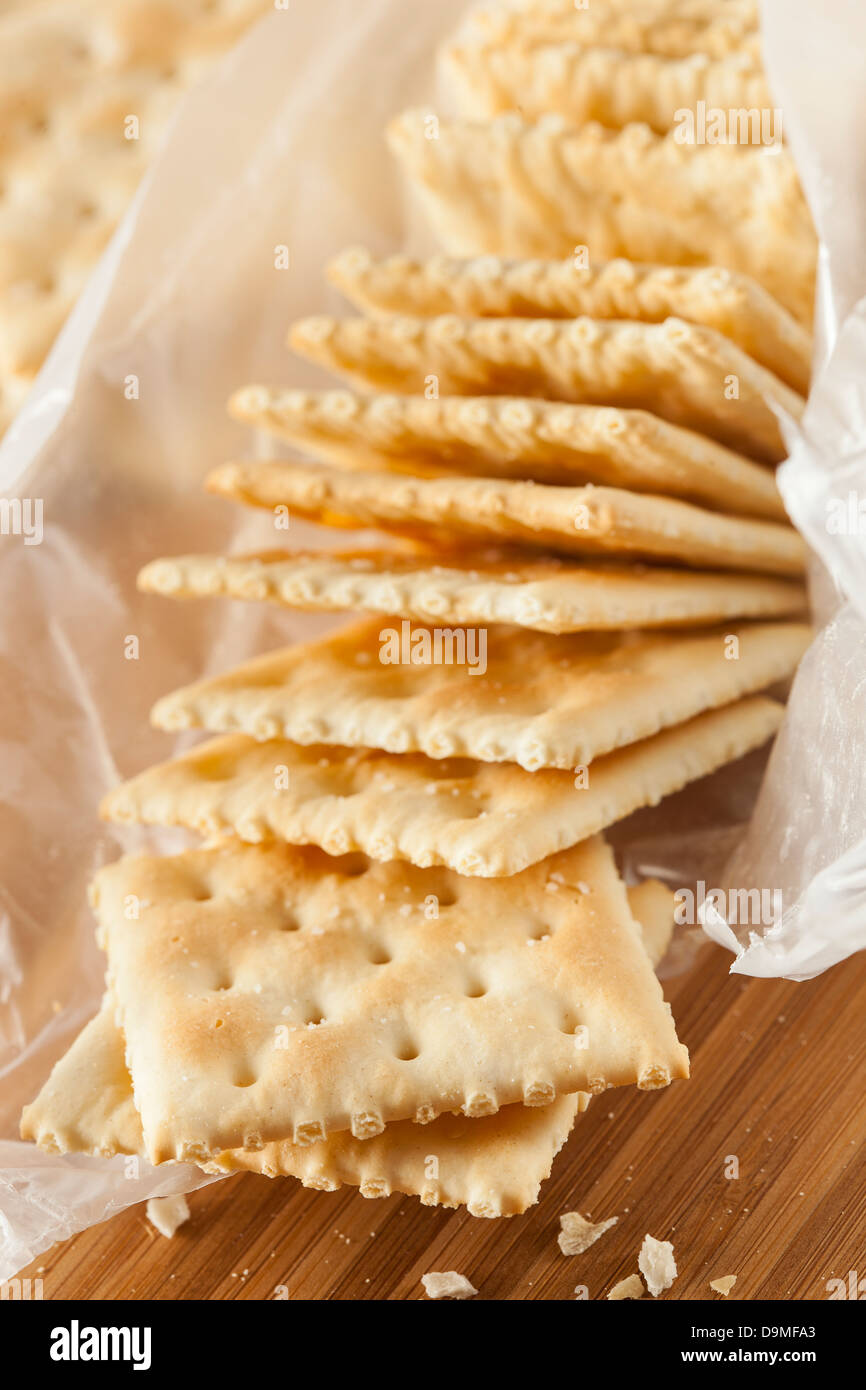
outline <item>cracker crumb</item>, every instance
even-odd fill
[[[609,1229],[616,1224],[618,1218],[614,1217],[599,1223],[590,1223],[577,1211],[564,1213],[560,1217],[561,1229],[557,1239],[562,1255],[571,1256],[582,1253],[592,1245]]]
[[[726,1275],[710,1281],[710,1288],[721,1295],[726,1296],[730,1293],[737,1279],[737,1275]]]
[[[478,1291],[465,1276],[455,1271],[431,1272],[423,1275],[421,1281],[427,1295],[431,1300],[446,1299],[466,1299],[476,1295]]]
[[[179,1227],[189,1219],[190,1212],[186,1197],[182,1194],[149,1199],[146,1207],[146,1217],[164,1237],[171,1238]]]
[[[614,1285],[606,1297],[610,1301],[633,1300],[642,1298],[645,1292],[643,1282],[638,1274],[633,1274]]]
[[[673,1244],[668,1241],[661,1241],[646,1234],[641,1248],[638,1262],[640,1271],[644,1277],[648,1291],[655,1297],[671,1286],[677,1276],[677,1268],[674,1257]]]

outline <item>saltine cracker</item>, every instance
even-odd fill
[[[464,876],[490,878],[514,875],[555,853],[576,844],[766,742],[781,723],[782,705],[754,696],[703,713],[568,771],[550,768],[531,772],[511,762],[429,757],[416,753],[391,753],[329,745],[302,745],[285,740],[260,741],[231,733],[139,774],[103,799],[102,814],[115,820],[184,826],[210,837],[233,834],[250,843],[316,844],[335,857],[359,850],[379,862],[406,861],[424,869],[442,865]]]
[[[207,489],[228,499],[271,510],[286,508],[289,514],[335,528],[374,528],[443,548],[444,555],[465,537],[489,544],[515,544],[571,556],[667,560],[703,568],[749,570],[788,576],[802,576],[808,549],[794,528],[767,521],[721,515],[675,499],[603,487],[565,487],[468,477],[419,478],[400,474],[338,471],[321,466],[264,460],[227,464],[208,475]]]
[[[368,389],[429,394],[432,381],[439,395],[527,395],[568,402],[649,410],[674,424],[707,435],[728,447],[765,462],[776,463],[786,455],[775,407],[799,421],[806,401],[716,330],[670,318],[661,323],[602,319],[464,318],[453,314],[429,318],[404,315],[342,320],[319,316],[295,322],[288,341],[296,352]]]
[[[654,1090],[688,1074],[688,1061],[637,932],[609,847],[597,837],[507,881],[460,878],[457,874],[279,845],[247,846],[234,841],[168,858],[129,857],[99,871],[91,895],[127,1048],[148,1155],[154,1163],[174,1158],[201,1162],[228,1148],[260,1149],[272,1139],[310,1144],[347,1128],[358,1138],[370,1138],[396,1119],[430,1120],[447,1110],[480,1117],[508,1104],[548,1105],[557,1095],[627,1084]]]
[[[721,265],[750,274],[805,325],[812,321],[818,242],[792,157],[785,147],[679,144],[672,133],[662,137],[639,123],[614,132],[593,122],[575,128],[554,114],[529,123],[513,112],[486,122],[449,122],[422,108],[399,116],[388,127],[388,140],[443,250],[454,256],[556,257],[574,254],[575,247],[587,247],[592,262],[620,257],[651,263]]]
[[[422,1128],[407,1120],[390,1125],[378,1136],[362,1141],[343,1131],[316,1145],[273,1143],[258,1151],[226,1150],[205,1166],[216,1172],[253,1171],[272,1176],[293,1176],[312,1189],[331,1191],[346,1183],[358,1187],[365,1198],[381,1198],[396,1192],[419,1197],[424,1205],[465,1206],[471,1215],[490,1218],[521,1213],[535,1202],[556,1154],[590,1097],[580,1093],[559,1097],[547,1107],[506,1106],[495,1115],[471,1119],[457,1115],[443,1115]],[[57,1064],[34,1102],[24,1109],[21,1135],[51,1152],[144,1155],[143,1137],[113,1000],[107,995],[98,1014],[89,1022]],[[674,895],[659,880],[648,880],[627,889],[629,904],[651,961],[655,966],[666,951],[673,929]],[[431,1171],[431,1156],[436,1160],[434,1177]]]
[[[331,260],[326,269],[327,278],[364,312],[427,316],[455,313],[466,317],[591,318],[662,322],[671,316],[719,331],[802,396],[808,393],[812,350],[811,334],[755,280],[734,270],[719,267],[647,265],[621,259],[584,265],[575,255],[560,260],[505,260],[494,255],[462,259],[440,255],[424,259],[397,254],[377,259],[363,247],[350,247]]]
[[[503,623],[548,633],[621,630],[634,627],[673,628],[735,619],[802,615],[806,610],[806,591],[799,583],[757,575],[700,572],[654,566],[576,563],[550,556],[537,559],[498,549],[473,549],[472,554],[370,549],[354,551],[272,552],[249,556],[182,556],[153,560],[140,572],[138,582],[142,591],[177,598],[227,597],[276,603],[299,609],[326,612],[352,610],[416,618],[423,622],[469,624]]]

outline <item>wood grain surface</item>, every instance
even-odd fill
[[[42,1278],[45,1298],[215,1299],[291,1299],[379,1300],[424,1298],[420,1277],[426,1271],[455,1269],[469,1276],[485,1300],[572,1299],[579,1284],[594,1298],[604,1298],[613,1284],[635,1270],[644,1233],[673,1241],[680,1276],[665,1298],[716,1299],[708,1281],[730,1273],[739,1276],[730,1299],[826,1300],[828,1279],[866,1273],[866,1159],[863,1144],[866,1121],[866,952],[804,984],[730,977],[728,953],[708,945],[688,973],[666,983],[682,1037],[692,1051],[692,1079],[656,1094],[620,1089],[594,1099],[559,1158],[539,1204],[521,1217],[491,1221],[425,1207],[412,1198],[368,1200],[347,1187],[334,1194],[306,1191],[292,1180],[244,1175],[216,1183],[190,1196],[192,1219],[169,1241],[155,1232],[139,1207],[55,1247],[24,1272]],[[559,1213],[576,1208],[598,1220],[617,1215],[619,1223],[583,1256],[563,1258],[556,1243]],[[739,1178],[724,1176],[732,1155],[738,1162]]]

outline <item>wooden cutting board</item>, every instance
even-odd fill
[[[422,1206],[414,1199],[367,1200],[348,1188],[333,1194],[306,1191],[293,1181],[244,1175],[216,1183],[190,1197],[192,1219],[169,1241],[155,1232],[137,1207],[54,1248],[23,1273],[43,1279],[44,1298],[235,1299],[409,1299],[423,1297],[420,1276],[430,1270],[459,1270],[489,1299],[572,1299],[579,1284],[597,1299],[635,1269],[644,1234],[673,1241],[680,1276],[665,1298],[716,1299],[708,1281],[730,1273],[739,1276],[730,1299],[822,1300],[828,1298],[827,1280],[866,1273],[866,1028],[866,952],[805,984],[730,977],[728,953],[708,945],[688,973],[666,983],[682,1037],[692,1052],[692,1079],[655,1094],[620,1089],[594,1099],[556,1163],[539,1204],[522,1217],[490,1221]],[[597,1221],[616,1214],[619,1223],[583,1256],[564,1258],[556,1245],[559,1213],[575,1208]]]

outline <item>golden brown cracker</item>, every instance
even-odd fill
[[[564,487],[467,477],[422,478],[389,473],[347,472],[278,460],[224,465],[208,476],[207,489],[232,500],[272,510],[283,508],[292,516],[339,528],[376,528],[442,548],[446,552],[466,538],[489,544],[515,544],[571,556],[592,556],[612,559],[649,558],[708,568],[748,570],[792,576],[803,575],[807,552],[804,541],[792,527],[746,518],[725,516],[673,499],[602,487]]]
[[[701,325],[723,334],[802,396],[809,390],[812,348],[811,334],[755,280],[734,270],[719,267],[648,265],[621,259],[584,265],[576,255],[560,260],[505,260],[494,255],[460,259],[439,254],[424,260],[401,254],[376,259],[364,247],[351,247],[332,259],[327,268],[328,279],[365,312],[430,316],[453,313],[468,317],[590,318],[662,322],[670,316]]]
[[[273,1139],[310,1144],[347,1128],[363,1140],[397,1119],[429,1120],[446,1110],[479,1117],[512,1103],[547,1105],[559,1094],[633,1083],[652,1090],[688,1073],[687,1059],[642,946],[608,847],[598,837],[516,877],[485,882],[450,873],[274,845],[250,847],[234,841],[170,858],[130,857],[99,871],[92,896],[119,1011],[149,1158],[202,1161],[233,1147],[257,1150]]]
[[[239,733],[220,737],[142,773],[106,796],[101,813],[115,820],[184,826],[210,837],[233,834],[250,843],[315,844],[334,856],[360,851],[378,861],[404,860],[422,868],[444,865],[462,875],[489,878],[514,875],[553,854],[579,842],[764,743],[778,727],[783,709],[772,701],[753,697],[701,714],[569,770],[527,771],[510,761],[479,761],[323,745],[304,746],[281,739],[260,742]],[[489,737],[485,750],[508,758],[505,741]],[[544,760],[554,755],[533,744],[534,757]]]
[[[664,323],[595,319],[464,318],[446,315],[430,318],[403,316],[338,320],[320,316],[293,325],[289,340],[295,351],[369,389],[444,395],[525,395],[579,403],[649,410],[674,424],[708,435],[724,445],[766,462],[778,462],[786,453],[775,407],[798,421],[805,407],[805,400],[716,331],[669,317]]]
[[[804,324],[812,321],[818,241],[792,158],[784,147],[679,143],[673,131],[664,137],[637,123],[615,132],[593,123],[574,128],[554,114],[529,123],[513,112],[486,122],[449,122],[424,109],[404,113],[390,124],[387,138],[444,251],[456,256],[561,257],[585,247],[591,263],[620,257],[651,263],[724,266],[751,275]]]

